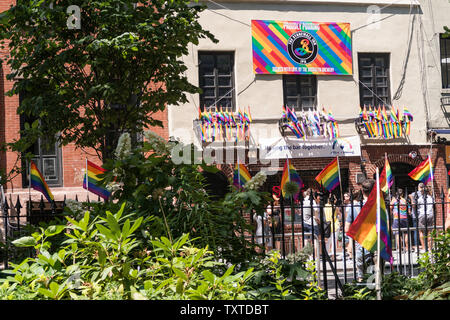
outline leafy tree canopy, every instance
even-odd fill
[[[197,93],[199,89],[188,82],[184,74],[186,67],[181,58],[188,53],[189,44],[198,44],[199,39],[205,38],[217,41],[211,33],[203,29],[198,21],[199,13],[205,9],[195,1],[177,0],[162,1],[124,0],[18,0],[16,5],[0,14],[0,38],[3,45],[9,47],[10,54],[7,61],[13,71],[6,78],[15,81],[8,95],[21,94],[23,99],[18,111],[29,119],[38,120],[40,124],[39,136],[54,137],[63,145],[74,142],[80,148],[93,147],[101,160],[111,158],[121,132],[129,132],[132,136],[151,126],[162,126],[161,122],[153,118],[155,113],[162,110],[168,105],[177,105],[187,101],[186,93]]]

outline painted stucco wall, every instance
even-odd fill
[[[212,32],[219,41],[216,45],[208,40],[200,41],[199,46],[191,46],[189,50],[190,54],[182,58],[188,67],[186,75],[193,84],[198,85],[198,50],[235,51],[235,68],[236,104],[242,108],[250,106],[254,122],[251,127],[252,140],[257,142],[259,138],[279,136],[276,120],[280,119],[283,100],[282,75],[254,75],[252,65],[251,30],[250,25],[252,19],[265,19],[328,22],[350,22],[352,33],[353,76],[318,76],[317,106],[331,111],[340,124],[341,136],[356,135],[353,120],[359,112],[358,52],[376,53],[377,52],[390,53],[390,84],[391,98],[396,94],[404,74],[404,81],[399,99],[391,102],[396,107],[408,107],[414,117],[409,144],[426,144],[427,118],[436,126],[441,126],[445,120],[440,106],[441,88],[439,54],[439,35],[450,11],[450,3],[445,0],[433,0],[434,34],[427,30],[431,27],[432,16],[429,12],[429,1],[424,0],[421,6],[410,6],[408,1],[366,1],[359,5],[354,1],[221,1],[207,2],[208,9],[202,13],[200,21],[204,28]],[[199,95],[189,95],[189,103],[179,106],[169,106],[169,135],[177,138],[186,143],[199,143],[192,130],[193,121],[198,115]],[[381,10],[378,16],[370,15],[371,7],[375,2]],[[429,37],[433,35],[434,47],[420,35],[425,34],[426,29]],[[406,57],[408,58],[405,73],[404,64]],[[434,64],[431,54],[438,60]],[[370,23],[379,19],[379,23]],[[412,29],[412,38],[408,37]]]

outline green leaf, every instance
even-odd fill
[[[141,217],[139,218],[135,221],[133,225],[130,229],[128,233],[128,235],[130,235],[142,224],[143,218],[144,217]]]
[[[55,295],[50,291],[46,289],[42,288],[38,288],[38,292],[45,296],[49,297],[47,298],[55,299]]]
[[[204,270],[203,272],[202,270],[202,274],[207,281],[211,283],[214,283],[215,279],[216,278],[214,274],[208,270]]]
[[[107,219],[108,225],[113,233],[117,235],[119,235],[121,232],[120,227],[117,221],[113,215],[109,213],[107,215]]]
[[[44,234],[48,237],[50,237],[58,234],[62,232],[66,227],[67,226],[61,225],[51,225],[45,230]]]
[[[31,247],[36,245],[36,241],[34,237],[28,236],[26,236],[13,241],[12,242],[15,246],[20,247]]]
[[[117,241],[117,237],[111,230],[100,224],[96,224],[96,228],[100,231],[99,232],[108,238],[112,240],[113,240]]]
[[[188,279],[185,273],[181,270],[175,267],[172,267],[172,269],[176,275],[186,281],[188,280]]]

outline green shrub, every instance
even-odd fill
[[[36,257],[24,259],[20,264],[11,264],[13,269],[3,271],[6,277],[0,287],[0,299],[7,299],[231,299],[246,299],[247,282],[253,275],[252,269],[242,272],[234,273],[234,266],[226,267],[223,263],[215,262],[212,253],[207,247],[199,249],[192,246],[187,234],[171,242],[167,237],[153,238],[146,242],[135,237],[143,225],[154,218],[136,217],[132,214],[124,215],[124,203],[116,214],[107,211],[104,215],[97,214],[94,218],[86,211],[82,219],[77,220],[66,217],[68,225],[53,225],[13,242],[16,246],[36,249]],[[52,238],[60,235],[65,239],[57,250],[52,250]]]

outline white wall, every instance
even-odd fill
[[[353,1],[335,1],[337,3],[313,3],[322,1],[278,1],[239,1],[207,3],[208,9],[202,13],[200,21],[204,28],[212,32],[220,42],[215,44],[207,40],[200,41],[199,45],[189,47],[190,55],[182,58],[188,66],[187,77],[193,84],[198,85],[197,50],[223,50],[235,52],[235,67],[236,103],[242,108],[250,106],[253,119],[273,119],[264,123],[257,122],[252,125],[252,138],[257,142],[259,137],[279,135],[275,120],[280,118],[283,101],[282,82],[282,75],[253,75],[252,58],[251,33],[250,23],[252,19],[268,19],[325,22],[350,22],[352,31],[353,69],[353,76],[318,76],[318,108],[331,109],[337,119],[343,121],[340,127],[342,136],[356,135],[355,125],[349,120],[356,117],[359,111],[359,90],[357,56],[358,52],[389,52],[391,56],[390,75],[392,97],[401,83],[403,65],[407,51],[410,23],[415,15],[413,34],[402,94],[399,100],[392,101],[393,105],[400,108],[407,106],[414,116],[410,139],[411,144],[426,144],[426,118],[443,121],[442,110],[435,104],[440,100],[441,91],[440,72],[428,57],[423,66],[419,58],[422,48],[433,52],[438,61],[439,53],[436,47],[431,48],[417,40],[422,41],[418,33],[421,18],[423,26],[429,29],[430,19],[425,8],[423,14],[420,7],[407,5],[408,1],[368,1],[363,3],[380,3],[380,22],[375,25],[368,25],[374,18],[367,13],[368,5],[355,5]],[[189,103],[181,106],[169,106],[170,135],[178,138],[185,143],[197,142],[193,135],[192,124],[198,113],[199,95],[189,95]],[[450,4],[445,0],[433,0],[435,30],[441,30],[450,12]],[[421,69],[426,70],[426,88],[422,90]],[[426,92],[428,111],[426,113],[424,91]],[[439,36],[435,35],[434,39],[438,46]],[[351,6],[344,3],[353,2]],[[239,93],[249,85],[248,89]]]

